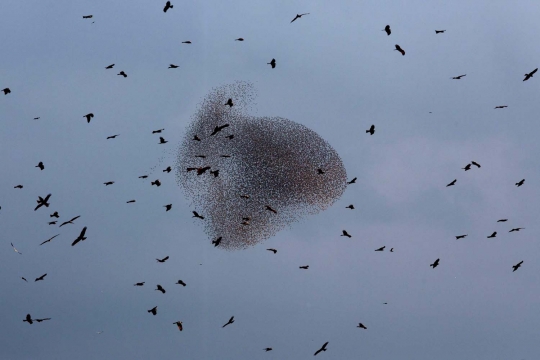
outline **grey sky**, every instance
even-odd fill
[[[173,1],[174,8],[163,14],[164,1],[3,1],[0,13],[1,46],[0,88],[9,87],[13,93],[0,96],[0,168],[0,233],[3,249],[0,253],[0,359],[308,359],[327,340],[329,350],[316,356],[323,359],[533,359],[539,352],[540,291],[536,274],[540,272],[537,217],[540,211],[538,123],[540,74],[523,83],[523,75],[540,65],[538,3],[531,1],[430,1],[259,1]],[[252,82],[259,93],[252,115],[284,117],[310,127],[335,148],[345,164],[349,178],[358,177],[331,209],[296,224],[263,243],[245,251],[227,252],[212,247],[172,175],[161,171],[174,163],[175,150],[197,105],[212,88],[239,80]],[[75,225],[47,226],[53,211],[59,211],[61,222],[81,214]],[[37,197],[52,193],[51,207],[33,211]],[[27,313],[53,320],[31,325],[22,322]],[[86,225],[88,239],[71,248],[70,244]],[[161,128],[169,143],[163,146],[151,131]],[[481,169],[460,170],[472,160],[481,163]],[[311,14],[289,24],[295,14],[306,12]],[[234,314],[236,322],[222,330],[221,326]],[[364,132],[372,123],[377,127],[373,137]],[[406,50],[405,57],[393,50],[396,43]],[[82,116],[90,112],[96,114],[89,125]],[[158,177],[164,183],[159,189],[149,183]],[[37,245],[57,233],[62,234],[46,245]],[[173,322],[182,320],[185,331],[179,332]],[[511,266],[523,260],[523,266],[513,274]],[[372,251],[383,245],[395,253]],[[442,260],[435,270],[428,266],[437,258]],[[11,241],[24,255],[18,255],[9,247]],[[157,317],[145,312],[158,305]],[[392,36],[380,31],[390,23]],[[35,277],[48,273],[44,281],[34,283]],[[162,206],[171,202],[174,206],[167,214]],[[525,227],[521,232],[507,233],[512,227]],[[274,70],[267,63],[274,57],[278,63]],[[170,259],[162,264],[154,260],[168,255]],[[525,184],[518,189],[514,184],[525,177]],[[153,291],[159,283],[168,293]],[[353,238],[339,237],[344,228]],[[495,230],[499,233],[495,239],[485,238]],[[446,29],[447,33],[435,35],[434,29]],[[450,77],[468,74],[458,82]],[[173,285],[179,278],[188,286]],[[46,170],[34,168],[41,160]],[[264,249],[278,248],[276,256]],[[457,242],[454,235],[469,234]],[[355,328],[360,321],[369,329]],[[115,75],[123,69],[128,78]],[[455,187],[444,186],[457,178]],[[180,68],[166,69],[171,62]]]

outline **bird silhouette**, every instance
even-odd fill
[[[371,126],[367,131],[366,129],[366,133],[370,133],[368,134],[373,135],[375,132],[375,125],[371,125]]]
[[[397,44],[396,43],[394,51],[395,50],[396,50],[400,52],[403,56],[405,55],[405,51]]]
[[[526,179],[524,179],[520,180],[518,183],[514,184],[518,187],[522,186],[525,180]]]
[[[62,223],[59,227],[61,227],[68,224],[73,224],[73,220],[74,221],[79,218],[81,217],[79,216],[77,216],[68,221]]]
[[[107,69],[112,69],[113,68],[115,64],[110,64],[112,65],[108,65],[107,67],[104,68]]]
[[[219,245],[222,239],[222,237],[217,238],[216,240],[212,240],[212,244],[216,247]]]
[[[168,204],[163,206],[166,207],[166,212],[171,210],[172,206],[172,204]]]
[[[5,88],[1,90],[5,93],[3,94],[6,95],[10,93],[11,93],[11,92],[10,88]]]
[[[351,209],[355,209],[354,206],[355,205],[350,204],[352,205],[350,205],[345,208]]]
[[[505,105],[502,106],[497,106],[493,109],[503,109],[509,107]]]
[[[385,247],[384,245],[383,247],[381,247],[375,250],[376,251],[384,251]]]
[[[83,241],[87,239],[85,236],[85,234],[87,229],[86,225],[82,230],[78,237],[73,241],[72,246],[76,245],[79,241]]]
[[[22,321],[24,322],[28,322],[29,324],[33,324],[33,319],[32,319],[30,314],[27,314],[25,320]]]
[[[46,240],[40,244],[40,246],[46,243],[51,241],[52,240],[56,237],[60,235],[61,234],[58,234]]]
[[[127,76],[127,74],[123,71],[119,71],[121,72],[116,75],[123,76],[125,79]]]
[[[153,129],[152,134],[160,133],[166,129],[159,129],[158,130],[154,130]]]
[[[304,265],[306,266],[299,266],[300,269],[308,269],[309,267],[309,265]]]
[[[181,331],[183,330],[182,322],[181,321],[177,321],[177,322],[172,323],[176,325],[177,325],[177,326],[180,332]]]
[[[471,164],[467,164],[464,168],[461,169],[464,169],[466,171],[470,170],[471,166]]]
[[[170,1],[167,1],[165,6],[163,10],[164,13],[165,11],[165,14],[168,10],[173,8],[173,6]]]
[[[269,351],[272,351],[272,348],[264,348],[266,349],[262,349],[267,352]]]
[[[163,263],[169,259],[169,256],[167,256],[162,259],[156,259],[158,262]]]
[[[447,30],[435,30],[436,35],[437,34],[443,33]]]
[[[270,248],[265,250],[270,251],[274,253],[275,255],[277,252],[277,250],[272,248]]]
[[[106,186],[107,186],[111,185],[115,183],[114,181],[109,181],[104,183],[102,183]]]
[[[165,289],[160,285],[158,284],[156,289],[154,290],[160,291],[164,294],[166,293]]]
[[[317,173],[320,175],[325,174],[325,170],[324,172],[320,167],[318,170],[317,168]]]
[[[165,172],[170,173],[172,170],[171,166],[168,166],[167,168],[162,171]]]
[[[234,316],[232,316],[227,323],[222,326],[222,328],[223,328],[230,324],[234,323],[235,319],[234,321]]]
[[[58,222],[56,221],[52,221],[47,223],[49,224],[47,225],[54,225]]]
[[[509,231],[510,232],[514,232],[522,230],[520,229],[524,229],[526,228],[517,227],[519,228],[514,228]]]
[[[37,201],[38,205],[35,207],[34,211],[38,210],[40,207],[44,206],[49,207],[50,203],[49,205],[48,201],[51,196],[51,194],[49,194],[44,198],[43,198],[39,196]],[[22,189],[22,186],[21,187]]]
[[[353,237],[349,234],[348,233],[346,230],[342,230],[342,235],[339,236],[345,236],[350,238]]]
[[[455,236],[456,238],[456,240],[464,238],[469,235],[467,234],[463,235]]]
[[[134,203],[137,201],[135,200],[130,200],[125,203]]]
[[[464,75],[461,75],[457,76],[451,78],[453,79],[460,80],[461,78],[466,76],[466,74],[462,74]]]
[[[446,187],[447,187],[455,185],[456,181],[458,180],[456,179],[453,180],[453,181],[446,185]]]
[[[180,280],[179,280],[174,284],[178,284],[181,285],[185,287],[186,285],[186,283],[184,281]]]
[[[82,19],[89,19],[93,17],[93,15],[87,15],[82,17],[84,18]]]
[[[391,248],[390,251],[390,252],[394,252],[393,249],[395,248]]]
[[[21,279],[22,279],[26,282],[28,282],[26,278],[25,277],[21,277]]]
[[[266,204],[265,209],[274,213],[275,214],[277,214],[277,211],[270,206],[268,204],[267,206]]]
[[[91,119],[95,116],[94,115],[93,113],[89,113],[83,116],[84,117],[87,119],[87,123],[90,123]]]
[[[159,144],[164,144],[168,142],[169,141],[167,141],[162,137],[159,138],[160,140]]]
[[[158,187],[161,186],[161,183],[159,179],[154,180],[156,181],[151,182],[151,186],[155,185],[156,186]]]
[[[522,263],[524,262],[522,261],[521,261],[515,265],[512,266],[513,270],[514,273],[518,268],[520,268]]]
[[[188,40],[189,41],[184,41],[181,43],[186,44],[191,44],[192,42]]]
[[[170,64],[168,68],[171,69],[175,69],[179,67],[179,66],[174,64]]]
[[[38,165],[34,166],[40,168],[40,170],[44,170],[45,167],[44,166],[43,162],[39,162]]]
[[[13,188],[22,189],[23,187],[23,185],[18,185]]]
[[[195,155],[195,157],[202,158],[206,158],[206,155]]]
[[[234,40],[236,41],[240,41],[241,42],[245,40],[242,38],[238,38]]]
[[[327,342],[323,344],[322,347],[315,352],[314,355],[315,356],[320,353],[320,352],[328,350],[326,349],[326,345],[327,346],[329,342]]]
[[[219,170],[213,170],[215,171],[210,171],[210,174],[214,175],[214,177],[218,177],[219,175]]]
[[[489,236],[486,237],[488,238],[495,238],[497,233],[498,232],[494,232]]]
[[[47,273],[44,274],[39,277],[35,279],[35,282],[39,281],[43,281],[45,277],[46,275],[47,277]]]
[[[347,184],[350,184],[348,185],[356,183],[357,177],[356,177],[351,180],[352,181],[347,182]]]
[[[34,319],[35,321],[40,322],[44,321],[51,320],[51,318],[43,318],[41,319]]]
[[[291,23],[295,21],[305,15],[307,15],[310,13],[305,13],[303,14],[297,14],[294,19],[289,23]]]
[[[232,99],[233,98],[229,98],[225,104],[223,105],[229,105],[227,106],[232,107],[234,105]]]
[[[139,282],[135,284],[133,285],[135,286],[144,286],[145,282]]]
[[[225,128],[231,126],[228,124],[223,124],[225,125],[217,126],[216,126],[210,136],[214,136],[215,135],[219,132],[223,130]]]
[[[439,264],[440,259],[439,258],[435,260],[434,263],[430,264],[431,267],[433,267],[433,269],[437,267]]]
[[[480,164],[474,161],[472,161],[471,164],[477,166],[475,167],[479,168],[482,166]]]
[[[526,77],[522,80],[524,81],[527,81],[528,80],[537,72],[538,68],[535,69],[529,73],[524,75]]]
[[[37,117],[33,118],[33,120],[39,120],[40,118],[41,117]]]
[[[509,220],[507,219],[499,219],[501,220],[497,220],[497,222],[505,222]]]
[[[14,251],[19,254],[22,255],[22,254],[19,250],[15,248],[13,244],[11,242],[11,245]]]
[[[193,136],[195,137],[191,140],[200,141],[202,140],[196,135]]]
[[[121,134],[114,134],[116,135],[109,136],[105,139],[114,139]]]
[[[197,218],[204,219],[204,216],[202,216],[196,211],[192,211],[193,215],[192,217]]]
[[[272,69],[276,67],[276,61],[274,57],[269,63],[266,63],[272,66],[271,67]]]
[[[385,31],[389,37],[390,33],[391,35],[391,30],[390,25],[386,25],[383,31]]]
[[[231,135],[226,136],[226,138],[229,138],[227,139],[232,140],[234,137],[235,136],[231,134]]]
[[[358,328],[367,329],[367,327],[361,323],[359,323],[357,327]]]
[[[155,307],[149,310],[147,310],[148,313],[152,313],[154,316],[157,315],[157,306],[155,306]]]

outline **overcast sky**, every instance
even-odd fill
[[[540,74],[523,83],[523,75],[540,66],[538,3],[534,1],[393,1],[251,0],[190,2],[173,0],[174,8],[163,14],[164,1],[2,1],[0,16],[0,89],[10,87],[12,94],[0,95],[0,232],[2,247],[0,254],[0,359],[308,359],[326,341],[329,349],[316,358],[333,359],[499,360],[537,358],[540,351],[539,224],[540,202],[539,113]],[[359,178],[330,209],[295,224],[261,244],[244,251],[228,252],[211,246],[172,173],[161,172],[174,162],[178,145],[199,103],[212,88],[240,80],[253,83],[258,93],[252,115],[284,117],[313,129],[339,152],[350,179]],[[50,193],[50,207],[33,211],[37,197]],[[27,314],[52,320],[30,325],[22,321]],[[153,130],[162,128],[168,143],[162,146]],[[87,240],[70,246],[85,225]],[[60,213],[57,226],[47,225],[54,210]],[[473,160],[483,166],[466,172],[462,168]],[[74,224],[58,228],[58,224],[79,215]],[[377,127],[374,136],[364,133],[373,123]],[[95,115],[89,125],[82,116],[90,112]],[[406,51],[405,57],[393,49],[397,43]],[[291,24],[296,13],[311,13]],[[166,295],[154,290],[159,283],[167,290]],[[389,37],[382,30],[389,23],[393,31]],[[61,235],[45,245],[38,245],[55,234]],[[522,268],[512,273],[512,266],[523,260]],[[339,236],[344,228],[352,235],[351,239]],[[441,263],[435,270],[429,266],[438,257]],[[273,70],[267,63],[274,57],[278,65]],[[157,316],[146,313],[157,304]],[[182,333],[172,323],[183,321]],[[159,177],[162,187],[149,185]],[[35,167],[41,160],[46,168],[42,171]],[[234,324],[221,328],[234,315]],[[172,210],[166,213],[163,205],[171,203]],[[187,287],[173,284],[181,278]],[[167,263],[155,260],[169,255]],[[33,280],[46,272],[44,281]],[[129,77],[115,75],[123,69]],[[514,226],[526,229],[509,233]],[[22,255],[11,250],[11,241]],[[522,187],[513,184],[526,178]],[[356,328],[360,321],[368,330]],[[495,230],[498,237],[486,239]]]

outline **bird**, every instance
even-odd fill
[[[231,126],[228,124],[223,124],[225,125],[217,126],[216,126],[210,136],[212,136],[216,134],[225,128]]]
[[[460,80],[461,78],[466,76],[466,74],[462,74],[464,75],[461,75],[457,76],[451,78],[453,79]]]
[[[272,351],[272,348],[264,348],[266,349],[262,349],[267,352],[269,351]]]
[[[324,172],[320,167],[318,170],[317,168],[317,173],[320,175],[325,174],[325,170]]]
[[[509,219],[499,219],[501,220],[497,220],[497,222],[505,222]]]
[[[389,37],[390,33],[391,35],[391,30],[390,25],[386,25],[384,29],[381,31],[385,31]]]
[[[466,171],[470,170],[471,166],[471,164],[467,164],[464,168],[461,169],[464,169]]]
[[[219,175],[219,170],[213,170],[215,171],[210,171],[210,174],[214,175],[214,177],[218,177]]]
[[[226,138],[229,138],[227,139],[232,140],[234,137],[235,136],[231,134],[231,135],[226,136]]]
[[[204,216],[201,216],[200,213],[199,215],[197,211],[192,211],[193,215],[192,217],[197,218],[204,219]]]
[[[192,42],[188,40],[189,41],[184,41],[181,43],[186,44],[191,44]]]
[[[163,206],[166,207],[166,212],[171,210],[172,206],[172,204],[168,204]]]
[[[182,323],[181,321],[178,321],[173,323],[173,324],[177,325],[178,328],[180,332],[181,331],[183,330]]]
[[[197,141],[201,141],[201,139],[196,135],[193,136],[195,137],[191,140]]]
[[[168,142],[169,141],[167,141],[162,137],[160,137],[160,141],[159,144],[164,144]]]
[[[435,260],[433,264],[430,264],[431,267],[433,267],[433,269],[437,267],[439,264],[440,259],[438,258],[439,259]]]
[[[373,135],[375,132],[375,125],[371,125],[371,126],[367,131],[366,129],[366,133],[370,133],[370,135]]]
[[[509,107],[506,105],[502,105],[504,106],[497,106],[493,109],[503,109]]]
[[[159,133],[160,133],[166,129],[157,129],[159,130],[154,130],[153,129],[152,134]]]
[[[60,235],[61,234],[58,234],[46,240],[40,244],[40,246],[48,242],[49,242],[56,237]]]
[[[44,318],[40,319],[34,319],[35,321],[40,322],[49,320],[52,318]]]
[[[22,189],[23,187],[23,185],[18,185],[13,188],[15,188]]]
[[[453,181],[446,185],[446,187],[447,187],[455,185],[456,181],[458,180],[456,179],[453,180]]]
[[[20,278],[22,279],[27,282],[28,282],[26,278],[22,277]]]
[[[158,262],[163,263],[170,258],[168,257],[170,256],[167,256],[162,259],[156,259]]]
[[[395,248],[391,248],[390,251],[390,252],[394,252],[393,249]]]
[[[19,254],[22,255],[22,254],[19,250],[15,248],[13,244],[11,242],[11,245],[14,251]]]
[[[212,245],[213,243],[216,248],[220,243],[222,239],[222,237],[217,238],[216,240],[212,240]]]
[[[157,306],[156,306],[151,309],[146,311],[149,313],[151,313],[155,316],[157,313]]]
[[[327,342],[323,344],[322,347],[315,352],[314,355],[315,356],[320,353],[320,352],[328,350],[326,349],[326,345],[327,346],[329,342]]]
[[[497,233],[498,232],[494,232],[489,236],[486,238],[495,238]]]
[[[33,319],[32,319],[30,314],[27,314],[25,320],[22,321],[24,322],[28,322],[29,324],[33,324]]]
[[[161,183],[159,179],[154,180],[156,181],[151,182],[151,186],[155,185],[156,186],[158,187],[161,186]]]
[[[524,262],[522,261],[521,261],[515,265],[512,266],[513,270],[514,273],[518,268],[520,268],[522,263]]]
[[[342,235],[339,236],[345,236],[350,238],[353,237],[349,234],[348,233],[346,230],[342,230]]]
[[[350,205],[345,208],[351,209],[355,209],[353,204]]]
[[[276,61],[274,57],[269,63],[266,63],[272,66],[271,67],[272,69],[276,67]]]
[[[74,221],[79,218],[81,217],[79,216],[77,216],[68,221],[62,223],[59,227],[61,227],[68,224],[73,224],[73,220]]]
[[[265,250],[270,251],[274,253],[275,255],[277,252],[277,250],[272,248],[270,248]]]
[[[520,228],[514,228],[509,231],[510,232],[520,231],[522,229],[526,229],[524,228],[518,227]]]
[[[233,98],[229,98],[225,104],[223,105],[229,105],[227,106],[232,107],[234,105],[232,99]]]
[[[79,241],[83,241],[87,239],[85,236],[85,234],[87,229],[86,225],[82,230],[78,237],[76,238],[72,244],[72,246],[76,245]]]
[[[33,120],[39,120],[40,118],[41,117],[37,117],[33,118]]]
[[[165,6],[163,10],[164,13],[165,11],[165,14],[168,10],[173,8],[173,6],[170,1],[167,1]]]
[[[121,134],[114,134],[116,135],[109,136],[105,139],[114,139]]]
[[[443,33],[447,30],[435,30],[435,32],[436,34]]]
[[[125,203],[133,203],[137,201],[135,200],[130,200]]]
[[[35,279],[35,282],[39,281],[43,281],[45,277],[47,274],[46,272],[45,274],[44,274],[41,276]]]
[[[527,81],[528,80],[537,72],[538,68],[535,69],[529,73],[524,75],[526,77],[522,80],[524,81]]]
[[[34,211],[38,210],[41,206],[44,206],[49,207],[50,203],[49,205],[48,201],[51,196],[51,194],[49,194],[44,198],[38,196],[37,204],[38,202],[38,204],[34,210]],[[22,186],[21,187],[22,189]]]
[[[306,266],[301,266],[298,268],[303,269],[308,269],[309,267],[309,265],[304,265]]]
[[[251,197],[248,195],[240,195],[240,197],[245,199],[249,199]]]
[[[384,251],[385,247],[384,245],[383,247],[381,247],[375,250],[376,251]]]
[[[165,289],[160,285],[158,284],[156,289],[154,290],[161,291],[163,294],[166,293]]]
[[[127,76],[127,74],[123,71],[119,71],[121,72],[116,75],[123,76],[125,79]]]
[[[39,162],[38,165],[34,166],[40,168],[40,170],[44,170],[45,167],[44,166],[43,162]]]
[[[185,287],[186,285],[186,283],[184,281],[180,280],[179,280],[174,284],[178,284],[181,285]]]
[[[135,286],[142,286],[146,283],[144,282],[139,282],[135,284],[133,285]]]
[[[113,64],[106,66],[105,69],[112,69],[113,68],[115,64],[113,62]]]
[[[87,123],[90,123],[91,119],[95,116],[94,115],[93,113],[89,113],[83,116],[84,117],[87,119]]]
[[[232,316],[227,323],[222,326],[222,328],[223,328],[230,324],[234,323],[234,316]]]
[[[405,51],[397,44],[396,43],[394,51],[395,50],[396,50],[400,52],[403,56],[405,55]]]
[[[350,181],[347,182],[347,184],[350,184],[348,185],[356,183],[357,177],[354,178]]]
[[[3,94],[6,95],[10,93],[11,93],[11,92],[10,88],[5,88],[1,90],[5,93]]]
[[[361,323],[359,323],[357,327],[358,328],[367,329],[367,327]]]
[[[206,158],[206,155],[195,155],[195,157],[202,158]]]
[[[49,224],[47,225],[54,225],[58,222],[56,221],[52,221],[47,223]]]
[[[518,183],[514,184],[518,187],[522,186],[525,180],[526,179],[524,179],[520,180]]]
[[[234,40],[237,41],[241,41],[241,42],[245,40],[242,38],[238,38]]]
[[[220,157],[226,158],[230,158],[232,156],[230,155],[220,155]]]
[[[140,176],[137,178],[144,179],[148,178],[148,175],[141,175],[143,176]]]
[[[103,183],[103,184],[107,186],[111,185],[115,183],[114,181],[110,181]]]
[[[171,166],[168,166],[167,168],[162,171],[165,172],[170,173],[172,169]]]
[[[305,15],[307,15],[310,13],[305,13],[303,14],[297,14],[293,20],[292,19],[291,23],[295,21]]]
[[[267,206],[266,204],[265,209],[274,213],[275,214],[277,214],[277,211],[268,205]]]
[[[463,235],[455,236],[456,238],[456,240],[464,238],[469,235],[467,234]]]
[[[479,168],[482,166],[480,164],[474,161],[472,161],[471,164],[477,166],[475,167]]]
[[[51,219],[52,217],[59,218],[59,215],[57,211],[56,211],[52,214],[50,214]]]
[[[171,69],[175,69],[179,67],[179,66],[174,64],[170,64],[168,68]]]
[[[93,15],[87,15],[82,17],[84,18],[82,19],[89,19],[93,17]]]

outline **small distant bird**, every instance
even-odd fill
[[[196,135],[193,136],[195,137],[191,140],[200,141],[202,140]]]
[[[160,285],[158,284],[156,289],[154,290],[161,291],[163,294],[166,293],[165,289]]]
[[[463,235],[455,236],[456,238],[456,240],[458,240],[466,237],[467,236],[469,235],[467,234]]]
[[[87,239],[85,236],[85,234],[87,229],[86,225],[82,230],[78,237],[76,238],[72,244],[72,246],[76,245],[79,241],[83,241]]]
[[[177,321],[177,322],[172,323],[176,325],[177,325],[177,326],[180,332],[181,331],[183,330],[182,322],[181,321]]]
[[[157,313],[157,306],[155,306],[155,307],[149,310],[146,311],[149,313],[151,313],[155,316]]]
[[[135,286],[144,286],[145,282],[139,282],[135,284],[133,285]]]
[[[219,170],[213,170],[215,171],[210,171],[210,174],[214,175],[214,177],[218,177],[219,175]]]
[[[384,251],[385,247],[385,246],[382,247],[375,250],[376,251]]]
[[[235,136],[231,134],[231,135],[226,136],[226,138],[229,138],[227,139],[232,140],[234,137]]]
[[[196,211],[192,211],[193,214],[195,214],[191,217],[197,218],[204,219],[204,216],[202,216]]]
[[[433,267],[433,269],[437,267],[439,264],[440,259],[438,258],[439,259],[435,260],[433,264],[430,264],[431,267]]]
[[[22,189],[23,187],[23,185],[18,185],[13,188],[15,188]]]
[[[91,119],[95,116],[94,115],[93,113],[89,113],[83,116],[84,117],[87,119],[87,123],[90,123]]]
[[[127,74],[123,71],[122,71],[116,75],[123,76],[125,79],[127,76]]]
[[[230,324],[234,323],[234,316],[232,316],[227,323],[222,326],[222,328],[223,328]]]
[[[367,329],[367,327],[361,323],[359,323],[357,327],[358,328]]]
[[[225,104],[223,105],[229,105],[227,106],[232,107],[234,105],[232,99],[233,98],[229,98]]]
[[[144,176],[140,176],[137,178],[144,179],[148,178],[148,175],[142,175]]]
[[[59,227],[61,227],[68,224],[73,224],[73,220],[74,221],[79,218],[81,217],[79,216],[77,216],[68,221],[62,223]]]
[[[509,107],[505,105],[502,106],[497,106],[493,109],[503,109]]]
[[[248,195],[240,195],[240,197],[245,199],[249,199],[251,197]]]
[[[151,182],[151,186],[155,185],[156,186],[158,187],[161,186],[161,183],[159,179],[154,180],[156,181]]]
[[[125,203],[134,203],[137,201],[135,200],[130,200]]]
[[[482,166],[478,163],[474,161],[471,162],[471,163],[479,168]]]
[[[325,170],[324,172],[323,170],[319,168],[318,170],[317,168],[317,172],[319,175],[324,174],[325,174]]]
[[[170,173],[172,169],[171,166],[168,166],[167,168],[162,171],[165,172]]]
[[[179,66],[174,64],[170,64],[168,68],[171,69],[175,69],[179,67]]]
[[[232,156],[228,155],[220,155],[220,157],[226,158],[230,158]]]
[[[112,69],[115,65],[116,64],[112,64],[110,65],[104,68],[107,69]]]
[[[349,234],[348,233],[346,230],[342,230],[342,235],[339,236],[345,236],[350,238],[353,237]]]
[[[34,166],[40,168],[40,170],[44,170],[45,167],[44,166],[43,162],[39,162],[38,165]]]
[[[519,268],[520,268],[522,263],[524,262],[522,261],[520,261],[520,262],[513,266],[512,265],[513,271],[514,272]]]
[[[268,205],[267,206],[266,204],[265,209],[274,213],[275,214],[277,214],[277,211]]]
[[[168,142],[169,141],[167,141],[162,137],[160,137],[160,141],[159,144],[164,144]]]
[[[446,187],[452,186],[455,185],[455,184],[457,180],[458,179],[454,179],[451,183],[447,184]]]
[[[525,81],[526,81],[532,77],[533,77],[533,75],[537,72],[538,68],[535,69],[529,73],[524,75],[526,77],[522,80]]]
[[[518,186],[516,187],[518,187],[522,186],[525,180],[526,179],[523,179],[514,185]]]
[[[39,120],[40,118],[41,117],[36,117],[32,120]]]
[[[320,353],[320,352],[328,350],[326,349],[326,345],[327,346],[329,342],[325,342],[327,343],[324,343],[322,347],[314,353],[314,357],[315,356]]]
[[[375,125],[371,125],[371,126],[367,131],[366,129],[366,133],[370,133],[368,134],[373,135],[375,132]]]
[[[56,237],[60,235],[61,234],[58,234],[52,237],[47,240],[46,240],[40,244],[40,246],[48,242],[49,242]]]
[[[216,126],[210,136],[212,136],[216,134],[225,128],[231,126],[228,124],[223,124],[225,125],[217,126]]]
[[[44,274],[41,276],[35,279],[35,282],[39,281],[43,281],[45,277],[47,274],[46,272],[45,274]]]
[[[173,8],[173,6],[170,1],[167,1],[165,6],[163,10],[164,13],[165,11],[165,14],[168,10]]]
[[[206,158],[206,155],[195,155],[195,157],[202,158]]]
[[[59,218],[59,214],[58,211],[56,211],[52,214],[50,214],[51,219],[52,217]]]
[[[235,41],[244,41],[244,39],[242,38],[239,38],[235,39]]]
[[[109,136],[105,139],[114,139],[121,134],[114,134],[116,135]]]
[[[11,242],[11,245],[14,251],[19,254],[22,255],[22,253],[14,247],[14,246]]]
[[[447,30],[435,30],[435,32],[436,34],[443,33]]]
[[[38,209],[42,206],[50,207],[49,206],[50,204],[48,203],[49,197],[50,199],[51,194],[49,194],[44,198],[38,196],[37,204],[38,202],[38,204],[34,210],[35,211]],[[21,189],[22,187],[22,185],[18,185],[20,186]]]
[[[305,13],[303,14],[297,14],[295,18],[291,21],[291,23],[302,17],[302,16],[310,14],[311,13]]]
[[[466,171],[470,170],[471,166],[471,164],[467,164],[464,168],[461,169],[464,169]]]
[[[345,208],[351,209],[355,209],[354,206],[355,205],[350,204],[352,205],[350,205]]]
[[[9,88],[5,88],[1,90],[5,93],[3,94],[6,95],[12,92],[11,91]]]
[[[26,279],[23,277],[20,278],[22,279],[27,282],[28,282],[27,279]]]
[[[189,41],[184,41],[181,43],[187,44],[191,44],[192,42],[188,40]]]
[[[272,248],[270,248],[265,250],[270,251],[274,253],[275,255],[277,252],[277,250]]]
[[[496,222],[505,222],[509,219],[501,219]]]
[[[216,248],[220,243],[222,239],[222,237],[217,238],[216,240],[212,240],[212,245],[213,243]]]
[[[301,266],[298,268],[303,269],[308,269],[309,267],[309,265],[304,265],[306,266]]]
[[[82,19],[89,19],[93,17],[93,15],[87,15],[82,17],[84,18]]]
[[[272,66],[271,67],[272,69],[276,67],[276,61],[274,57],[269,63],[266,63]]]
[[[391,248],[390,251],[390,252],[394,252],[393,249],[395,248]]]
[[[168,257],[170,256],[167,256],[162,259],[156,259],[158,262],[163,263],[170,258]]]
[[[272,350],[272,348],[267,348],[263,349],[263,350],[267,352]]]
[[[103,183],[103,184],[107,186],[111,185],[115,183],[114,181],[110,181]]]
[[[154,130],[153,129],[152,134],[159,133],[160,133],[166,129],[157,129],[159,130]]]
[[[356,177],[351,180],[352,181],[347,182],[347,184],[352,184],[356,183],[357,177]]]
[[[461,78],[466,76],[466,74],[462,74],[464,75],[455,76],[457,77],[452,77],[452,79],[457,79],[457,80],[461,79]]]
[[[509,231],[510,232],[520,231],[522,229],[526,229],[524,228],[518,227],[520,228],[514,228]]]
[[[49,225],[56,225],[57,221],[52,221],[47,224]]]
[[[30,314],[27,314],[25,320],[22,321],[24,322],[28,322],[29,324],[33,324],[33,319],[32,319]]]
[[[184,281],[180,280],[179,280],[174,284],[178,284],[181,285],[185,287],[186,285],[186,283]]]
[[[49,320],[52,318],[44,318],[40,319],[34,319],[35,321],[40,322]]]
[[[396,50],[400,52],[403,56],[405,55],[405,51],[397,44],[396,43],[394,51],[395,50]]]
[[[390,33],[391,35],[391,30],[390,25],[386,25],[383,31],[385,31],[389,37]]]
[[[498,232],[494,232],[489,236],[486,238],[495,238],[497,233]]]

